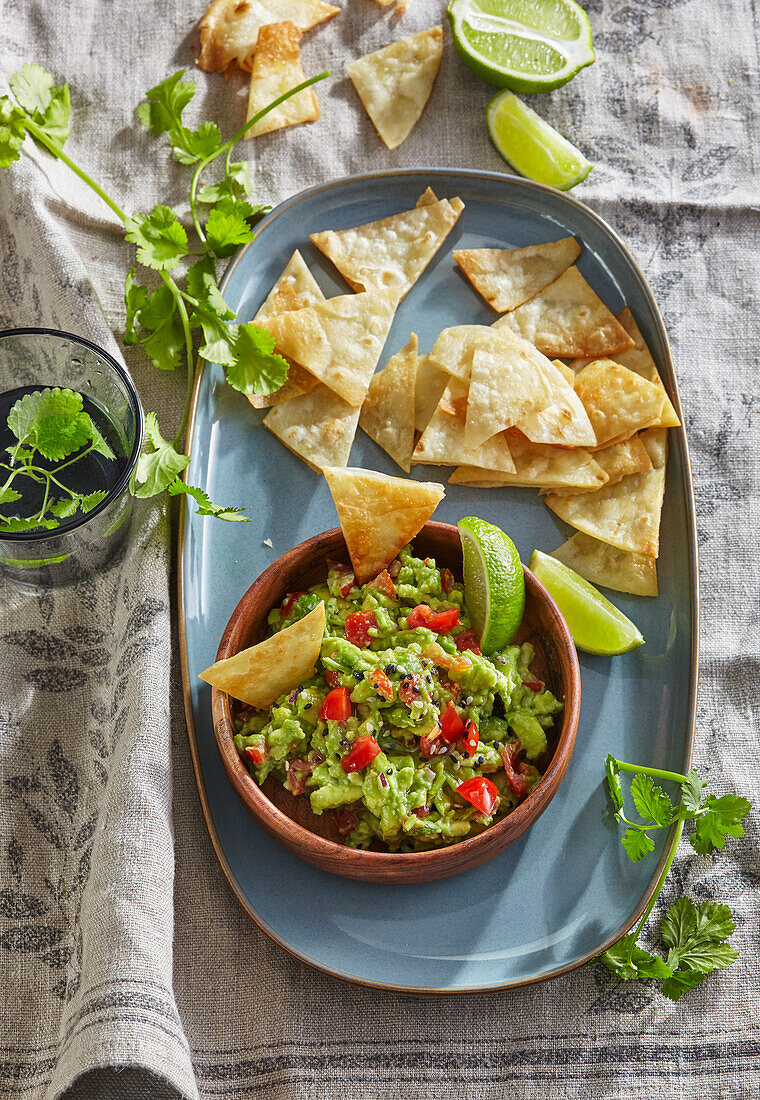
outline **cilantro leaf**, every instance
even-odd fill
[[[240,245],[250,242],[254,239],[254,233],[246,221],[246,217],[237,206],[230,203],[224,203],[212,208],[205,225],[205,231],[207,239],[207,248],[221,258],[232,255]]]
[[[668,797],[662,789],[655,785],[651,777],[641,774],[635,774],[631,783],[631,793],[637,810],[643,821],[651,821],[660,827],[671,823],[673,812],[673,807]]]
[[[631,951],[631,945],[635,940],[635,932],[625,936],[600,956],[601,960],[608,969],[625,981],[649,978],[659,980],[663,980],[672,976],[672,970],[659,956],[651,954],[635,945]]]
[[[649,853],[654,850],[654,843],[647,833],[636,829],[628,828],[622,837],[621,842],[632,862],[637,862]]]
[[[198,504],[197,511],[199,515],[205,515],[229,521],[250,522],[249,518],[239,514],[243,510],[236,507],[226,508],[214,504],[205,492],[197,487],[189,485],[178,479],[168,485],[168,491],[171,496],[185,494],[192,497]]]
[[[53,80],[52,76],[40,66],[35,63],[25,63],[20,71],[11,76],[9,82],[12,92],[20,106],[31,114],[38,111],[44,113],[49,106],[52,98]]]
[[[136,283],[136,269],[130,267],[125,283],[126,328],[124,340],[129,346],[139,342],[139,337],[135,328],[135,322],[139,313],[146,304],[150,296],[149,288]]]
[[[624,802],[619,768],[617,759],[611,754],[608,754],[605,763],[605,770],[609,794],[616,811],[620,812],[623,808]]]
[[[177,160],[184,164],[192,164],[211,156],[219,147],[221,143],[221,134],[217,125],[208,121],[201,124],[197,131],[193,131],[183,126],[170,131],[169,140]]]
[[[137,213],[128,218],[125,224],[125,236],[128,241],[137,245],[137,258],[140,263],[156,270],[170,271],[177,267],[181,259],[188,251],[187,233],[179,221],[174,211],[164,205],[157,205],[149,215]]]
[[[727,836],[742,837],[744,832],[741,821],[749,812],[751,803],[745,798],[732,795],[726,795],[719,798],[708,794],[703,805],[709,812],[697,819],[695,831],[690,837],[691,846],[700,854],[705,855],[716,849],[723,849]]]
[[[660,930],[663,943],[669,948],[668,964],[674,970],[683,968],[708,973],[714,969],[730,965],[738,955],[737,950],[726,942],[735,929],[732,914],[726,905],[706,902],[695,906],[688,898],[681,898],[669,907],[662,921]]]
[[[192,314],[191,323],[202,328],[205,342],[199,349],[198,354],[207,361],[217,363],[232,369],[237,362],[238,356],[237,345],[239,338],[239,325],[229,325],[215,314],[205,309],[198,309]]]
[[[181,126],[181,118],[183,110],[194,96],[196,88],[193,82],[181,81],[186,70],[182,69],[158,84],[146,93],[146,102],[139,105],[136,111],[138,119],[156,135]]]
[[[189,463],[189,456],[178,454],[172,443],[162,438],[155,413],[149,412],[145,419],[145,428],[149,449],[143,452],[138,460],[136,470],[134,496],[145,498],[157,495],[166,489]]]
[[[662,989],[663,994],[673,1001],[677,1001],[684,995],[704,980],[707,974],[694,970],[678,970],[663,982]]]
[[[17,500],[21,499],[21,494],[11,486],[0,487],[0,504],[12,503]]]
[[[138,322],[150,335],[139,339],[154,366],[162,370],[172,370],[183,365],[186,350],[185,336],[181,321],[176,310],[176,301],[168,286],[162,285],[149,296],[138,312],[137,317]]]
[[[212,255],[207,254],[189,268],[186,279],[186,284],[189,295],[199,303],[205,306],[221,320],[232,320],[236,315],[227,305],[219,289],[216,278],[216,263]]]
[[[247,199],[252,193],[253,189],[248,162],[231,162],[225,177],[220,183],[202,186],[198,193],[198,201],[208,205],[227,200]],[[260,213],[271,208],[262,206],[254,207],[255,213]]]
[[[275,339],[269,332],[249,322],[240,326],[235,348],[236,362],[227,368],[227,381],[235,389],[247,395],[272,393],[283,385],[287,378],[289,366],[286,360],[275,351]]]
[[[53,87],[49,105],[44,112],[35,112],[34,119],[40,128],[44,130],[47,136],[60,146],[64,145],[70,133],[71,99],[68,83]]]
[[[28,443],[50,461],[59,461],[78,450],[92,439],[92,424],[89,416],[82,411],[82,395],[68,389],[48,388],[27,394],[15,403],[8,416],[8,426],[20,442]]]
[[[699,811],[701,806],[702,792],[707,782],[699,777],[696,770],[692,769],[688,776],[686,781],[681,785],[681,795],[680,816],[685,817],[690,816]]]
[[[26,136],[26,123],[23,111],[12,103],[9,97],[0,95],[0,167],[6,167],[20,158],[20,150]]]

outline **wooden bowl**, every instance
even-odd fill
[[[234,744],[233,707],[238,706],[227,693],[212,689],[212,704],[215,733],[222,759],[231,783],[251,815],[266,832],[294,854],[323,869],[349,878],[393,884],[423,882],[457,874],[479,865],[508,847],[542,814],[554,796],[566,772],[573,749],[580,708],[580,675],[575,647],[566,624],[551,596],[525,566],[526,602],[524,618],[515,641],[532,643],[537,656],[532,668],[559,698],[565,698],[561,729],[549,730],[549,750],[538,763],[544,774],[536,788],[510,814],[480,834],[441,849],[410,853],[351,849],[341,842],[330,813],[314,816],[307,796],[294,797],[272,776],[260,787],[247,771]],[[349,563],[343,532],[338,528],[317,535],[282,555],[253,583],[235,608],[219,645],[217,660],[225,659],[265,638],[268,614],[290,591],[303,590],[326,579],[328,558]],[[448,567],[461,579],[462,557],[458,528],[444,523],[429,521],[413,542],[418,555],[434,557],[439,567]]]

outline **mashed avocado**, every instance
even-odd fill
[[[439,570],[432,558],[419,559],[407,545],[392,564],[372,582],[359,587],[349,569],[337,562],[330,565],[326,582],[305,592],[289,594],[268,616],[272,634],[298,620],[324,600],[327,627],[315,676],[278,700],[267,712],[246,707],[238,715],[235,743],[252,776],[260,783],[273,774],[291,793],[308,795],[314,813],[334,812],[338,829],[350,846],[366,848],[378,839],[392,850],[411,851],[450,844],[482,830],[507,813],[534,788],[542,776],[537,766],[547,749],[546,731],[563,706],[529,669],[534,656],[531,645],[511,646],[487,657],[481,654],[468,618],[463,589],[448,570]]]

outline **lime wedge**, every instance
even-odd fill
[[[549,591],[563,615],[577,648],[585,652],[609,656],[625,653],[644,644],[644,638],[636,625],[599,592],[596,588],[574,571],[553,557],[536,550],[531,558],[529,567],[537,578]]]
[[[492,98],[487,107],[487,123],[492,142],[502,158],[521,175],[566,191],[586,179],[593,166],[579,150],[511,92],[504,91]]]
[[[581,69],[595,61],[590,23],[583,9],[573,0],[451,0],[447,12],[455,45],[466,64],[487,81],[523,93],[548,92],[566,83]]]
[[[481,650],[485,653],[497,651],[510,643],[522,620],[525,602],[525,585],[523,569],[516,549],[511,539],[499,528],[476,517],[464,517],[458,524],[462,546],[465,597],[473,627],[479,638]]]

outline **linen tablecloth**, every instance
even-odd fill
[[[315,973],[273,945],[241,911],[216,864],[199,808],[189,759],[172,622],[174,520],[161,504],[138,509],[127,550],[107,574],[58,591],[31,590],[0,581],[0,837],[0,1094],[22,1100],[61,1096],[76,1080],[76,1097],[184,1097],[348,1100],[527,1097],[756,1097],[759,1090],[757,820],[714,861],[701,860],[683,843],[664,893],[663,905],[679,893],[727,902],[736,914],[739,961],[673,1006],[651,985],[622,985],[597,964],[540,986],[504,994],[435,999],[375,993]],[[585,151],[597,166],[576,194],[610,222],[637,256],[661,307],[673,346],[693,460],[701,554],[702,640],[696,764],[715,790],[757,791],[757,701],[760,673],[758,614],[760,254],[757,3],[748,0],[588,0],[598,60],[564,88],[533,101],[538,110]],[[71,85],[75,113],[69,151],[129,210],[182,202],[187,175],[135,121],[134,108],[149,87],[196,57],[202,1],[4,0],[0,22],[0,87],[25,60],[36,60]],[[443,19],[441,2],[413,0],[403,19],[370,0],[344,0],[341,16],[304,36],[302,58],[307,74],[329,67],[334,76],[318,89],[322,120],[247,142],[258,201],[274,203],[309,185],[358,171],[427,164],[505,169],[485,134],[484,107],[492,91],[462,65],[447,34],[444,61],[430,101],[411,137],[392,153],[380,143],[344,73],[345,61]],[[123,347],[122,285],[130,255],[108,210],[61,166],[27,147],[22,163],[0,173],[0,325],[50,325],[90,337],[117,355]],[[232,134],[245,117],[245,82],[197,72],[198,92],[190,119],[211,118]],[[183,380],[151,370],[139,353],[125,354],[147,408],[158,409],[167,432],[180,415]]]

